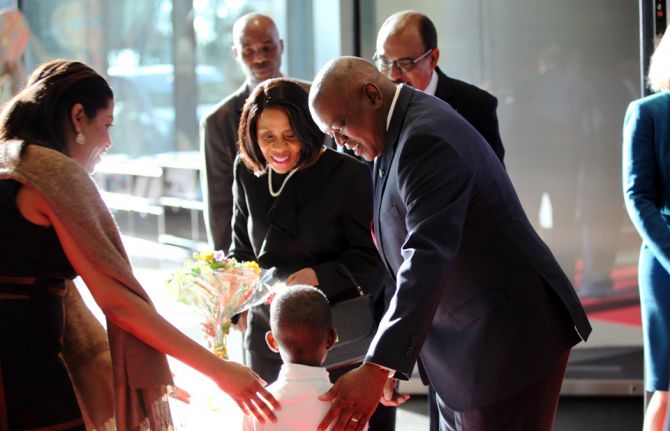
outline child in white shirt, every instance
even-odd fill
[[[262,424],[249,415],[244,418],[243,431],[264,431],[268,430],[283,431],[315,431],[331,404],[317,399],[332,386],[326,369],[321,367],[326,358],[328,351],[336,341],[337,333],[333,327],[329,304],[325,296],[319,289],[304,285],[295,285],[282,288],[273,299],[270,310],[271,330],[266,333],[266,341],[271,350],[280,352],[283,364],[277,380],[266,388],[281,404],[281,409],[275,412],[277,419],[276,423],[267,422]]]

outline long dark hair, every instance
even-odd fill
[[[292,80],[284,78],[278,78],[265,81],[257,86],[247,100],[244,106],[238,131],[238,139],[239,149],[245,164],[249,169],[255,172],[260,172],[264,170],[267,163],[258,145],[257,128],[258,118],[265,109],[274,108],[280,109],[286,113],[293,132],[301,144],[300,158],[298,163],[299,167],[310,164],[319,156],[324,140],[324,135],[313,120],[309,112],[307,92],[300,84]]]
[[[113,93],[106,80],[91,68],[80,62],[64,60],[53,60],[37,67],[29,77],[25,88],[10,100],[2,109],[0,116],[0,140],[19,139],[29,144],[41,145],[67,154],[65,132],[72,107],[77,103],[81,103],[87,116],[91,119],[113,99]]]

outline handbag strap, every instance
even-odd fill
[[[363,296],[366,294],[365,293],[358,282],[355,279],[351,273],[345,265],[341,264],[339,264],[338,269],[342,269],[347,277],[352,283],[354,285],[357,292],[358,296]]]

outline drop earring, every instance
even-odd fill
[[[86,139],[85,135],[81,132],[77,132],[77,134],[75,138],[75,142],[80,145],[84,145],[86,141]]]

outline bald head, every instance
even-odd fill
[[[340,57],[340,58],[332,60],[325,64],[316,76],[312,84],[310,94],[310,105],[318,104],[321,99],[331,98],[338,94],[347,98],[351,98],[356,89],[367,82],[379,83],[381,78],[381,74],[372,64],[367,61],[357,57]]]
[[[278,32],[274,21],[268,16],[258,13],[250,13],[245,15],[244,15],[236,20],[233,26],[233,40],[235,44],[241,44],[243,36],[247,33],[255,31],[268,31],[275,34],[278,38]]]
[[[386,117],[396,89],[395,85],[385,77],[368,61],[355,57],[343,57],[330,61],[318,72],[311,87],[309,100],[311,113],[315,121],[324,132],[333,135],[338,145],[345,145],[367,160],[372,160],[381,153],[386,127]]]
[[[427,16],[416,11],[407,10],[394,13],[385,20],[380,29],[377,38],[377,45],[383,44],[389,37],[396,37],[410,33],[415,33],[418,37],[421,43],[421,47],[424,51],[428,49],[437,47],[437,36],[435,28],[432,22]]]
[[[274,21],[268,16],[257,13],[251,13],[238,18],[233,27],[233,52],[248,79],[252,80],[256,84],[268,79],[280,76],[281,58],[283,51],[283,42],[280,38]]]
[[[415,11],[408,10],[394,13],[385,20],[378,33],[376,44],[376,65],[388,78],[397,83],[404,83],[420,90],[425,90],[429,83],[439,58],[439,50],[437,46],[437,35],[434,24],[427,16]]]

